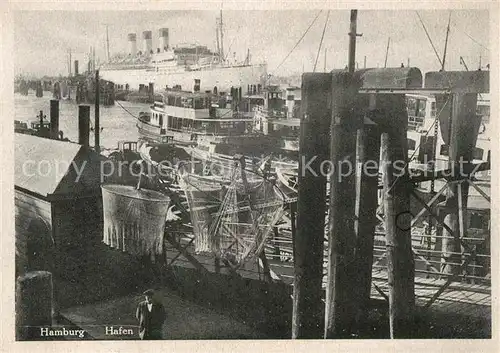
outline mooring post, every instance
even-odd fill
[[[214,261],[214,269],[215,273],[219,274],[220,272],[221,267],[220,262],[220,261],[219,257],[215,256]]]
[[[443,141],[449,145],[449,165],[456,175],[460,173],[466,174],[470,169],[470,164],[473,159],[473,150],[476,144],[482,117],[476,114],[477,102],[477,93],[489,93],[489,71],[444,71],[442,72],[430,72],[426,74],[425,83],[426,88],[444,88],[451,89],[451,95],[440,99],[436,107],[440,112],[440,105],[445,107],[439,117]],[[444,214],[444,222],[452,231],[451,235],[447,230],[443,230],[442,250],[443,256],[441,270],[445,275],[457,275],[461,266],[456,264],[461,263],[461,238],[466,237],[467,230],[465,213],[467,209],[468,189],[468,183],[463,183],[459,186],[456,182],[449,185]]]
[[[355,286],[357,289],[353,294],[357,295],[359,303],[359,309],[358,314],[360,318],[365,314],[370,300],[373,258],[373,251],[375,232],[377,222],[376,213],[378,205],[378,179],[380,152],[380,131],[377,125],[370,119],[376,106],[376,96],[372,93],[369,97],[369,105],[365,123],[357,132],[356,151],[356,196],[354,230],[356,239],[355,254],[355,262],[357,262],[357,276],[354,277],[356,282]]]
[[[96,84],[95,85],[95,125],[94,123],[95,129],[94,133],[95,139],[95,149],[97,153],[100,153],[100,115],[99,109],[100,103],[100,89],[99,70],[96,70],[95,77]]]
[[[330,173],[330,192],[328,242],[328,255],[324,338],[348,337],[354,329],[359,304],[355,299],[354,291],[359,290],[352,285],[357,275],[355,257],[356,238],[354,231],[354,215],[356,194],[355,190],[356,148],[356,132],[362,123],[362,108],[359,103],[359,97],[358,93],[360,82],[352,73],[339,70],[332,75],[332,83],[330,165],[333,169]]]
[[[36,97],[43,97],[43,88],[41,82],[42,81],[37,81],[36,86]]]
[[[382,165],[383,174],[385,223],[386,233],[387,268],[388,274],[390,338],[407,338],[411,337],[414,321],[415,296],[414,291],[414,260],[411,245],[411,224],[412,216],[410,212],[410,186],[408,180],[407,153],[407,128],[408,120],[404,95],[386,95],[381,103],[385,118],[384,131],[381,137]]]
[[[22,340],[35,339],[40,337],[40,327],[50,327],[52,324],[53,290],[52,275],[50,272],[42,271],[29,272],[17,278],[16,283],[16,340]]]
[[[50,137],[53,139],[58,139],[59,131],[59,101],[54,99],[50,100],[50,130],[51,132]]]
[[[78,127],[79,125],[78,135],[79,133],[78,143],[86,147],[89,147],[90,113],[90,106],[86,105],[80,105],[78,110],[79,116]]]
[[[326,187],[326,172],[321,170],[328,158],[328,151],[330,116],[329,106],[331,91],[331,73],[307,73],[302,75],[302,96],[299,161],[298,183],[299,185],[297,207],[297,225],[294,240],[294,276],[293,299],[292,338],[322,338],[322,317],[323,313],[322,290],[323,266],[323,246],[325,235]]]
[[[481,117],[476,114],[477,100],[477,94],[471,93],[464,94],[454,93],[452,96],[451,119],[451,131],[449,153],[449,166],[454,169],[455,173],[462,173],[466,172],[470,169],[469,165],[473,159],[473,150],[476,143],[481,121]],[[443,253],[446,257],[442,267],[442,272],[448,275],[454,275],[458,273],[462,259],[461,252],[462,252],[461,239],[467,236],[467,232],[466,217],[463,216],[467,209],[468,189],[468,183],[464,182],[460,185],[456,182],[449,185],[446,201],[446,211],[450,213],[445,217],[445,222],[451,229],[454,233],[443,232],[449,236],[443,239]]]
[[[39,136],[44,137],[44,117],[43,110],[40,110],[39,113],[39,119],[40,123],[39,132]]]
[[[150,82],[149,84],[148,91],[149,99],[150,103],[154,103],[154,83]]]
[[[359,301],[351,294],[356,290],[353,285],[356,274],[355,248],[356,242],[354,231],[354,210],[356,196],[355,181],[356,131],[363,123],[358,93],[361,83],[360,77],[354,75],[355,67],[356,37],[362,35],[357,33],[357,10],[350,10],[350,24],[347,72],[343,71],[338,71],[332,75],[332,100],[330,158],[331,168],[330,181],[327,275],[326,292],[324,338],[347,337],[353,332],[358,312]]]

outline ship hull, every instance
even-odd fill
[[[242,87],[242,92],[247,94],[247,85],[262,83],[266,79],[267,71],[267,66],[264,64],[256,65],[228,67],[195,71],[184,71],[163,73],[161,72],[149,71],[145,69],[125,69],[121,70],[117,69],[108,69],[104,68],[100,70],[100,74],[103,79],[111,81],[118,85],[128,85],[132,89],[139,89],[139,85],[154,83],[158,89],[180,85],[182,89],[190,91],[194,86],[194,79],[200,79],[200,90],[203,91],[213,90],[215,86],[219,92],[229,92],[231,87]]]

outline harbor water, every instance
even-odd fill
[[[102,130],[100,134],[100,144],[102,149],[116,149],[119,141],[138,141],[138,135],[136,122],[140,112],[149,112],[149,104],[134,103],[121,101],[112,106],[100,106],[100,126]],[[50,99],[52,99],[52,92],[45,91],[43,97],[36,97],[34,91],[30,91],[27,97],[16,93],[15,96],[15,113],[14,120],[26,122],[30,125],[33,121],[39,121],[39,113],[41,109],[49,122],[50,120]],[[78,142],[78,106],[73,98],[72,100],[60,100],[59,107],[59,130],[63,131],[64,137],[73,142]],[[90,105],[90,121],[91,129],[95,126],[95,105]],[[90,133],[90,145],[94,147],[94,131],[92,129]]]

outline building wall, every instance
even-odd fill
[[[92,197],[67,200],[55,201],[53,205],[54,232],[54,236],[57,248],[57,262],[60,276],[69,279],[77,278],[85,273],[88,263],[92,257],[93,247],[101,241],[102,235],[102,206],[99,197]]]
[[[15,190],[15,242],[16,276],[21,274],[30,270],[51,270],[50,258],[52,257],[51,250],[53,250],[52,233],[52,217],[51,204],[48,202],[19,190]]]

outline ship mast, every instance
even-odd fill
[[[109,27],[106,23],[106,49],[107,59],[108,63],[110,61],[110,57],[109,42],[109,38],[108,27]]]
[[[324,72],[328,72],[326,71],[327,55],[327,48],[325,48],[324,51]]]
[[[384,68],[388,67],[387,66],[387,63],[388,55],[390,44],[390,36],[388,39],[386,51],[384,64]]]
[[[446,35],[445,42],[443,57],[441,70],[444,71],[445,67],[446,56],[447,52],[447,48],[449,36],[450,28],[451,15],[451,11],[450,10],[448,22]]]
[[[68,52],[69,54],[69,59],[68,57],[69,62],[68,64],[69,76],[71,76],[71,64],[72,60],[71,55],[71,49],[70,47]]]
[[[219,54],[219,61],[221,61],[220,49],[219,40],[219,25],[217,22],[217,25],[215,27],[215,36],[217,39],[217,54]]]
[[[223,25],[222,8],[220,11],[220,23],[219,21],[220,29],[220,53],[222,58],[224,58],[224,53],[223,36]]]

